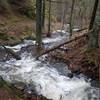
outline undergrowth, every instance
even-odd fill
[[[13,86],[9,83],[5,81],[0,77],[0,89],[6,90],[7,92],[15,97],[15,100],[23,100],[21,99],[22,97],[22,92],[18,90]]]

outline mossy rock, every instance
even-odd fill
[[[9,36],[5,33],[1,33],[0,31],[0,39],[3,40],[9,40]]]
[[[11,84],[3,80],[1,76],[0,78],[0,88],[5,90],[11,94],[12,95],[14,95],[15,99],[13,100],[23,100],[21,99],[23,94],[23,93],[17,89]]]

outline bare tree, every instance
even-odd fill
[[[89,34],[89,38],[88,49],[92,49],[97,48],[99,47],[98,40],[99,35],[98,37],[98,35],[100,30],[100,27],[96,26],[98,25],[94,25],[96,16],[97,8],[98,8],[99,0],[95,0],[94,9],[93,10],[91,19],[90,23],[89,30],[93,29],[94,30],[90,33]]]
[[[46,6],[45,8],[46,2],[45,0],[42,0],[42,27],[44,30],[45,20],[45,10]]]
[[[42,30],[41,25],[42,27],[41,23],[42,25],[42,20],[41,15],[42,11],[41,7],[42,9],[42,0],[36,0],[36,42],[38,47],[41,48],[42,46]]]
[[[72,5],[71,9],[70,22],[70,38],[72,36],[73,26],[73,14],[74,8],[75,0],[72,0]]]
[[[51,0],[47,0],[49,1],[49,17],[48,21],[49,19],[48,24],[48,32],[47,37],[50,37],[52,35],[50,34],[51,28]]]
[[[89,29],[90,31],[93,27],[95,20],[97,10],[99,2],[99,0],[95,0],[94,8],[92,14],[90,24]]]

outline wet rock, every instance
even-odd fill
[[[48,99],[45,97],[41,95],[37,95],[27,94],[28,93],[24,94],[24,100],[51,100],[53,99]]]
[[[19,90],[23,91],[26,85],[26,84],[22,82],[19,82],[11,84],[15,86],[13,87],[15,87]]]
[[[80,70],[77,70],[72,72],[73,73],[76,75],[78,75],[82,72]]]
[[[24,87],[24,92],[26,92],[33,95],[37,95],[38,94],[36,90],[34,85],[29,84]]]
[[[25,47],[22,47],[20,51],[19,50],[19,54],[21,54],[25,52],[31,53],[33,57],[34,56],[35,58],[36,54],[37,56],[36,49],[35,45],[29,45]]]
[[[0,47],[0,61],[6,61],[4,60],[9,59],[7,56],[7,54],[5,50],[3,49],[5,48]]]
[[[0,61],[3,62],[11,59],[12,58],[16,58],[14,59],[20,60],[22,58],[20,56],[11,49],[4,47],[0,47]]]
[[[96,81],[97,80],[92,80],[91,82],[91,86],[100,88],[100,82]]]
[[[3,80],[1,76],[0,77],[0,88],[2,86],[2,82]]]
[[[74,75],[72,73],[68,73],[68,75],[66,75],[70,78],[73,78]]]

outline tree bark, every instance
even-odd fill
[[[90,23],[89,30],[93,29],[93,30],[89,35],[88,49],[89,50],[91,50],[99,47],[98,38],[99,37],[98,34],[100,30],[100,26],[99,28],[98,25],[94,25],[96,16],[97,8],[98,8],[99,0],[95,0],[94,8],[92,14],[91,20]]]
[[[91,49],[99,48],[99,44],[98,41],[99,43],[98,39],[99,41],[99,36],[100,28],[97,26],[95,26],[92,32],[89,33],[89,39],[88,46],[88,50],[93,50]]]
[[[64,9],[62,17],[62,26],[61,30],[64,30],[64,24],[65,20],[66,10],[67,3],[64,4]]]
[[[95,20],[97,10],[99,2],[99,0],[95,0],[94,8],[92,14],[90,23],[89,28],[90,31],[93,27]]]
[[[49,0],[49,14],[48,27],[48,32],[47,37],[50,37],[51,35],[50,30],[51,32],[51,0]]]
[[[42,30],[41,25],[42,27],[41,23],[42,25],[42,17],[41,19],[42,11],[42,0],[36,0],[36,42],[38,47],[41,48],[42,46]]]
[[[74,8],[75,0],[72,0],[72,5],[71,9],[70,22],[70,38],[72,36],[73,28],[73,14]]]
[[[42,27],[44,30],[45,24],[45,7],[46,3],[45,5],[45,0],[42,0]]]

